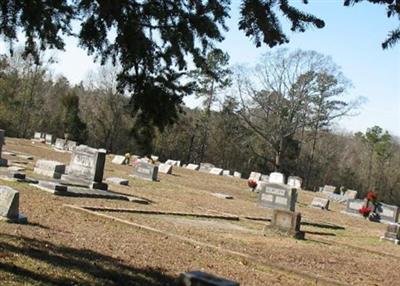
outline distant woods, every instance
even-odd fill
[[[85,81],[78,85],[72,85],[63,76],[55,77],[51,72],[52,60],[41,60],[40,64],[29,58],[24,59],[17,52],[13,57],[3,56],[0,62],[0,127],[7,130],[7,137],[31,138],[35,131],[49,132],[60,138],[65,136],[91,146],[105,148],[113,153],[156,154],[161,160],[176,159],[185,162],[209,162],[225,169],[241,171],[246,176],[251,170],[266,173],[278,170],[288,175],[301,176],[305,181],[305,187],[314,190],[325,183],[366,192],[374,189],[385,202],[400,204],[400,145],[390,134],[376,126],[355,134],[336,133],[332,130],[336,119],[352,114],[359,104],[358,99],[346,100],[346,95],[351,85],[331,59],[315,52],[278,50],[267,54],[253,67],[228,67],[228,55],[219,52],[209,55],[205,64],[190,75],[197,85],[194,89],[198,97],[203,99],[203,106],[193,109],[182,106],[176,123],[169,122],[161,129],[143,114],[132,113],[129,96],[119,91],[117,80],[118,69],[108,66],[92,73]]]

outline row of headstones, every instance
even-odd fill
[[[35,132],[34,134],[34,138],[32,138],[36,141],[39,141],[50,145],[54,143],[54,136],[51,134],[40,132]]]
[[[285,183],[285,175],[279,172],[273,172],[268,176],[269,175],[264,175],[258,172],[251,172],[249,177],[248,180],[253,180],[257,182],[257,191],[266,183],[286,184]],[[302,184],[302,180],[300,177],[294,176],[289,176],[287,181],[287,185],[298,189],[301,189]]]
[[[391,205],[383,203],[379,203],[376,209],[376,213],[379,215],[380,219],[381,222],[390,223],[397,223],[399,219],[400,212],[400,208],[399,207],[395,205]],[[355,199],[348,199],[347,202],[346,207],[343,213],[348,214],[354,215],[361,216],[360,212],[358,211],[363,207],[369,207],[368,202],[367,200]]]
[[[198,171],[215,175],[224,176],[226,176],[240,178],[242,177],[241,173],[236,171],[232,172],[229,170],[223,170],[225,169],[215,167],[214,165],[210,163],[206,163],[194,164],[191,163],[185,166],[188,169]]]
[[[341,190],[340,193],[340,194],[335,193],[336,189],[338,189],[334,186],[330,185],[325,185],[324,187],[320,187],[319,191],[327,195],[329,199],[331,199],[340,203],[344,203],[347,202],[348,199],[356,199],[358,192],[355,190],[353,190],[349,189],[345,191]]]

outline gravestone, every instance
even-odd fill
[[[57,179],[60,179],[63,174],[64,174],[66,169],[66,165],[60,162],[49,160],[38,160],[35,165],[34,169],[34,173],[35,173]]]
[[[210,194],[218,198],[227,199],[233,199],[233,196],[222,193],[212,193]]]
[[[267,175],[261,175],[261,176],[260,180],[265,182],[269,182],[269,176]]]
[[[214,168],[216,167],[212,168],[209,172],[209,174],[218,175],[222,175],[223,171],[223,169],[219,168]]]
[[[159,160],[159,156],[153,155],[150,156],[150,158],[154,161],[152,162],[157,162]]]
[[[112,161],[113,165],[114,164],[122,165],[125,164],[126,160],[125,156],[119,155],[115,155]]]
[[[163,163],[158,166],[158,171],[161,173],[168,174],[172,174],[173,166],[165,163]]]
[[[34,138],[35,140],[39,140],[43,139],[43,136],[41,132],[35,132],[34,134]]]
[[[336,189],[336,187],[331,185],[326,185],[323,187],[323,191],[321,192],[328,193],[334,193]]]
[[[5,131],[1,129],[0,130],[0,167],[6,167],[8,165],[8,161],[6,159],[2,158],[2,148],[5,142]]]
[[[176,161],[174,160],[169,159],[164,163],[166,164],[174,166],[176,163]]]
[[[347,213],[351,214],[355,214],[360,215],[359,210],[366,204],[364,200],[354,199],[348,199],[347,201],[346,208],[344,212]]]
[[[190,170],[197,170],[195,171],[199,170],[199,165],[195,164],[189,164],[185,167]]]
[[[297,176],[289,176],[288,178],[287,185],[294,187],[298,189],[301,189],[302,183],[302,178],[301,178]]]
[[[67,139],[66,146],[66,150],[71,151],[71,152],[74,151],[77,146],[77,142],[76,141],[68,140]]]
[[[241,285],[237,282],[229,280],[207,273],[199,271],[193,271],[191,272],[182,273],[178,280],[178,286],[239,286]]]
[[[235,171],[233,175],[233,176],[237,178],[241,178],[242,176],[243,175],[239,172]]]
[[[350,190],[350,189],[346,191],[344,195],[346,197],[349,199],[356,199],[358,192],[355,190]]]
[[[89,147],[85,145],[80,145],[72,152],[71,157],[70,163],[67,168],[67,174],[62,175],[61,178],[62,182],[73,185],[84,186],[95,189],[108,190],[108,185],[102,182],[104,173],[105,160],[106,156],[106,149],[97,149]]]
[[[396,224],[388,224],[386,231],[384,234],[384,236],[380,237],[380,240],[386,240],[391,241],[396,244],[398,245],[400,242],[400,225]]]
[[[379,215],[380,216],[380,220],[383,221],[388,222],[395,223],[398,221],[399,215],[399,208],[398,206],[381,203],[379,203],[376,209],[376,211]]]
[[[139,161],[133,164],[133,172],[130,176],[142,179],[151,181],[155,181],[157,180],[158,170],[158,166],[148,163]]]
[[[268,182],[262,181],[258,181],[257,184],[256,189],[255,187],[255,192],[259,193],[262,190],[268,185]]]
[[[201,172],[210,173],[211,169],[215,168],[215,166],[213,164],[209,163],[200,163],[199,171]]]
[[[23,215],[19,213],[19,192],[9,187],[5,186],[0,186],[0,218],[7,221],[11,222],[22,223],[27,223],[27,218]]]
[[[301,221],[301,214],[296,212],[280,209],[274,209],[273,212],[270,227],[278,231],[287,235],[292,236],[299,239],[304,239],[304,232],[300,231]]]
[[[53,135],[51,134],[45,134],[45,143],[50,145],[53,144]]]
[[[283,174],[278,172],[272,172],[271,174],[270,172],[269,179],[269,183],[284,184],[285,182],[285,178]]]
[[[249,176],[248,180],[252,180],[259,181],[261,178],[261,173],[255,172],[251,172]]]
[[[329,209],[329,205],[330,201],[329,200],[324,198],[314,197],[312,201],[310,206],[313,207],[322,209],[327,210]]]
[[[261,206],[269,208],[278,209],[276,208],[283,209],[293,211],[295,210],[295,206],[297,199],[297,192],[296,188],[285,185],[273,183],[265,183],[259,191],[259,195],[258,199]]]
[[[118,185],[126,185],[126,187],[129,183],[129,181],[130,180],[121,178],[115,177],[108,177],[107,179],[106,177],[106,182]]]
[[[230,174],[230,170],[223,170],[223,171],[222,175],[225,176],[232,176]]]
[[[54,147],[55,149],[64,151],[66,148],[66,141],[65,139],[57,138],[55,141]]]

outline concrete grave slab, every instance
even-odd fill
[[[117,177],[108,177],[107,179],[106,177],[106,182],[111,183],[117,185],[126,185],[126,187],[129,183],[129,180],[127,179],[125,179]]]
[[[223,171],[223,169],[214,167],[215,168],[212,168],[209,172],[209,174],[218,175],[220,175],[218,176],[222,175]]]
[[[195,171],[199,170],[199,165],[195,164],[189,164],[185,167],[190,170],[197,170]]]
[[[211,193],[211,195],[217,197],[217,198],[226,199],[231,199],[235,198],[233,196],[221,193]]]
[[[310,206],[313,207],[322,209],[327,210],[329,209],[329,203],[330,203],[329,199],[317,197],[314,197],[312,201]]]
[[[64,174],[66,169],[66,165],[60,162],[51,160],[43,160],[41,159],[36,162],[34,169],[34,173],[36,173],[40,175],[46,176],[57,179],[60,179],[63,174]]]

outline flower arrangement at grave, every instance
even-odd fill
[[[364,206],[359,209],[359,213],[365,218],[368,218],[371,212],[372,212],[372,208],[371,208],[367,206]]]
[[[248,185],[251,189],[253,192],[257,186],[257,181],[252,179],[249,179],[248,181]]]
[[[366,196],[366,201],[365,206],[364,206],[359,209],[359,213],[365,218],[367,218],[372,221],[379,221],[379,216],[376,212],[377,207],[379,203],[378,200],[378,196],[376,192],[369,191]]]

